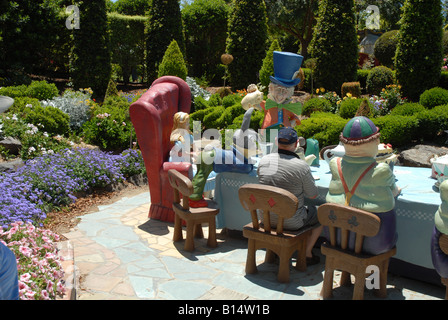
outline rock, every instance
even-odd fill
[[[0,173],[3,172],[13,172],[24,165],[24,164],[23,160],[19,159],[17,159],[13,160],[4,162],[0,162]]]
[[[0,146],[7,150],[8,151],[10,155],[18,155],[22,146],[21,142],[19,140],[12,137],[7,137],[0,141]]]
[[[448,154],[448,148],[444,147],[439,147],[427,145],[418,145],[413,148],[404,151],[399,154],[398,159],[401,165],[405,166],[414,167],[424,167],[431,168],[432,166],[430,159],[435,155],[441,156],[447,154]]]

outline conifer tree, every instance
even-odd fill
[[[232,3],[232,9],[230,15],[228,28],[227,53],[231,54],[234,58],[233,62],[228,66],[230,83],[234,89],[242,89],[253,83],[258,83],[259,76],[258,74],[264,58],[266,54],[267,30],[266,8],[264,0],[234,0]]]
[[[270,82],[270,76],[273,76],[274,74],[273,51],[281,51],[281,48],[279,44],[277,39],[275,39],[271,44],[271,45],[267,53],[260,71],[260,81],[263,86],[267,88],[269,86]]]
[[[402,95],[416,102],[422,93],[426,90],[436,86],[440,77],[442,60],[443,56],[442,49],[442,24],[441,5],[440,0],[407,0],[403,7],[403,14],[400,23],[400,31],[398,37],[398,44],[395,58],[396,78],[402,89]]]
[[[185,54],[185,44],[182,26],[182,21],[179,0],[152,0],[150,7],[147,28],[146,26],[147,70],[148,82],[151,83],[157,78],[159,66],[168,47],[173,40],[175,40],[180,48],[181,52]]]
[[[105,0],[91,0],[89,1],[81,1],[77,4],[79,8],[80,16],[80,29],[73,29],[74,38],[70,71],[74,89],[85,88],[90,87],[93,91],[93,97],[102,100],[105,95],[111,73],[111,55],[109,43],[109,38],[107,22],[106,4]]]
[[[311,49],[312,55],[316,60],[315,78],[318,86],[324,88],[328,91],[334,91],[340,93],[343,82],[351,82],[356,80],[358,59],[358,43],[355,22],[355,5],[353,0],[335,1],[337,0],[322,0],[319,4],[319,11],[317,23],[311,44]]]
[[[158,77],[166,76],[167,75],[176,76],[186,81],[187,74],[188,72],[183,55],[176,41],[177,40],[173,40],[167,49],[165,53],[161,63],[159,66]]]

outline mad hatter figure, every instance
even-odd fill
[[[385,163],[378,163],[375,158],[380,140],[380,132],[370,119],[361,116],[353,118],[348,122],[340,136],[340,140],[345,148],[345,156],[341,157],[335,157],[330,162],[330,168],[332,176],[326,201],[332,203],[344,204],[376,214],[381,220],[380,232],[374,237],[365,238],[363,252],[373,254],[379,254],[387,251],[395,246],[397,239],[396,228],[395,199],[401,192],[395,182],[395,177],[389,165]],[[350,237],[349,242],[350,247],[354,247],[354,237]]]
[[[270,76],[271,81],[269,88],[268,98],[265,103],[261,105],[265,113],[265,117],[262,125],[262,129],[266,129],[266,141],[270,141],[269,129],[278,129],[282,127],[295,127],[295,125],[300,124],[299,116],[302,111],[302,103],[292,103],[291,98],[294,92],[294,87],[299,84],[300,80],[298,77],[301,66],[304,57],[295,53],[274,51],[273,53],[274,71],[274,76]]]
[[[435,269],[439,275],[443,278],[448,278],[448,256],[441,249],[439,244],[439,240],[442,234],[448,235],[448,180],[446,180],[441,183],[439,187],[440,197],[442,202],[435,214],[434,220],[435,224],[431,241],[431,251],[432,261]]]

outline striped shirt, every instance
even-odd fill
[[[288,219],[284,220],[284,229],[289,230],[296,230],[302,227],[307,219],[307,209],[304,204],[305,198],[315,198],[318,194],[318,189],[316,185],[309,166],[305,161],[300,159],[295,153],[279,149],[279,153],[272,153],[263,157],[259,164],[258,171],[259,183],[269,185],[287,190],[293,194],[298,198],[298,209],[293,217]],[[275,213],[271,213],[271,226],[275,228],[277,224],[278,217]]]

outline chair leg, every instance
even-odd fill
[[[340,286],[351,286],[351,280],[350,273],[345,271],[342,271],[340,281]]]
[[[374,291],[375,296],[379,297],[380,298],[386,298],[387,296],[387,284],[388,270],[389,260],[387,260],[382,263],[381,262],[379,273],[380,278],[379,289]]]
[[[295,269],[302,272],[306,271],[307,267],[306,260],[306,239],[305,239],[299,243],[297,255],[296,265]]]
[[[245,270],[246,274],[253,274],[257,273],[256,261],[256,257],[255,240],[253,239],[249,239],[248,242],[248,249],[247,254],[246,265]]]
[[[327,258],[325,269],[323,285],[321,293],[323,299],[328,299],[332,297],[333,283],[333,281],[334,269],[328,265],[332,262]]]
[[[199,239],[203,239],[204,237],[204,236],[201,223],[195,223],[194,226],[194,237]]]
[[[209,231],[207,244],[208,246],[213,248],[217,247],[216,230],[216,226],[215,217],[212,217],[209,222]]]
[[[289,280],[290,276],[290,255],[287,249],[282,249],[279,255],[279,264],[278,277],[278,281],[282,283],[287,283],[291,280]]]
[[[275,252],[269,249],[266,249],[265,260],[266,263],[273,263],[275,262],[276,254],[274,253]]]
[[[365,272],[360,272],[355,275],[355,283],[353,293],[353,300],[363,300],[364,298],[365,278]]]
[[[195,224],[191,221],[187,221],[187,226],[186,239],[184,247],[185,252],[186,251],[194,251],[195,246],[194,245],[194,234]]]
[[[175,215],[174,230],[173,237],[173,241],[176,242],[183,240],[182,229],[182,221],[180,217],[176,214]]]

